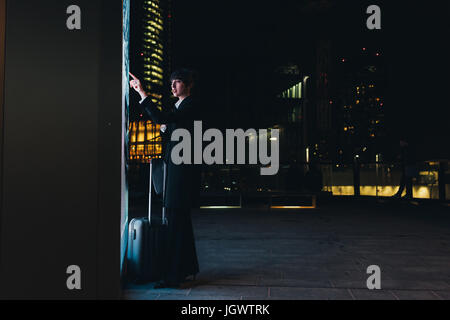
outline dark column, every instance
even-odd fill
[[[3,142],[4,134],[3,136],[4,124],[3,118],[4,110],[4,82],[5,60],[5,38],[6,16],[6,0],[0,0],[0,209],[4,201],[2,200],[3,193]],[[0,231],[2,219],[0,214]],[[1,246],[1,237],[0,239],[0,248]],[[1,264],[1,255],[0,257],[0,266]]]
[[[0,0],[0,271],[1,273],[2,258],[1,254],[2,240],[3,242],[1,231],[3,227],[3,218],[2,214],[3,200],[3,167],[3,157],[4,125],[4,82],[5,60],[5,38],[6,16],[6,0]],[[1,293],[2,281],[0,276],[0,295]]]
[[[96,298],[105,299],[115,299],[120,297],[120,287],[121,265],[128,235],[128,220],[123,223],[122,219],[128,217],[128,191],[127,164],[129,156],[128,150],[129,108],[126,97],[128,93],[128,83],[123,83],[122,67],[123,51],[123,25],[122,21],[124,0],[96,0],[100,7],[100,35],[97,71],[99,76],[98,95],[98,138],[97,143],[98,165],[98,212],[98,231],[95,239],[98,245],[96,261],[97,269]]]
[[[6,10],[6,43],[4,122],[2,138],[1,179],[3,186],[2,190],[0,242],[0,299],[87,299],[120,297],[120,225],[121,211],[127,205],[124,196],[122,135],[123,131],[122,100],[122,0],[79,0],[74,3],[70,0],[8,0]],[[70,30],[66,27],[67,9],[73,3],[81,8],[81,30]],[[69,290],[66,285],[69,276],[66,272],[69,265],[78,265],[81,269],[81,290]],[[0,16],[5,13],[0,7]]]

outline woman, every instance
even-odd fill
[[[164,154],[164,158],[168,166],[166,189],[164,203],[166,210],[168,222],[167,237],[163,266],[163,279],[156,284],[155,288],[178,287],[191,274],[194,278],[199,271],[198,261],[196,251],[191,219],[191,208],[197,205],[199,195],[200,179],[199,167],[191,164],[174,164],[171,155],[172,149],[178,142],[169,140]],[[159,110],[145,91],[140,81],[134,75],[130,74],[132,78],[130,85],[141,97],[140,106],[150,117],[156,123],[166,125],[166,134],[170,137],[173,131],[180,128],[188,130],[194,137],[194,121],[199,119],[199,110],[194,98],[190,95],[194,85],[193,72],[187,69],[181,69],[172,74],[170,80],[173,95],[178,98],[174,108],[170,113]]]

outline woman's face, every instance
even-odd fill
[[[185,97],[189,95],[190,93],[190,87],[187,87],[184,83],[183,81],[176,79],[174,80],[172,80],[172,82],[171,86],[172,92],[175,97]]]

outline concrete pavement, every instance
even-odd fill
[[[196,281],[186,282],[182,289],[152,289],[153,284],[140,285],[128,284],[123,299],[176,300],[268,300],[337,299],[342,300],[375,299],[392,300],[415,299],[450,299],[450,209],[442,206],[413,205],[408,203],[379,203],[373,201],[335,201],[321,205],[316,209],[291,210],[241,209],[204,209],[193,212],[193,223],[200,268]],[[368,290],[366,283],[369,276],[366,272],[369,265],[378,265],[381,270],[381,290]]]

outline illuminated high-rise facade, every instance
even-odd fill
[[[171,21],[171,0],[136,0],[134,3],[134,9],[135,15],[131,17],[135,20],[134,47],[137,52],[134,55],[134,69],[139,70],[143,85],[152,100],[158,107],[162,108],[164,99],[167,99],[168,91],[168,76],[170,72],[170,43]],[[142,163],[147,162],[152,158],[161,157],[162,153],[162,140],[160,132],[160,126],[154,123],[144,114],[138,114],[130,121],[130,150],[129,155],[132,162]]]
[[[143,82],[146,90],[152,98],[153,102],[162,107],[162,97],[164,82],[164,33],[163,11],[159,0],[145,0],[143,6],[144,13],[143,26],[143,38],[142,51],[144,75]]]

